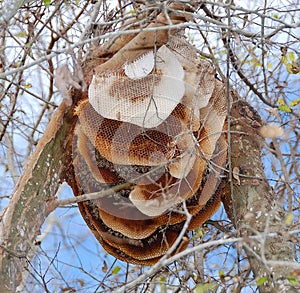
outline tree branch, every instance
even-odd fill
[[[51,209],[49,209],[49,205],[59,186],[62,175],[69,162],[71,152],[69,150],[71,139],[72,128],[77,120],[73,118],[73,107],[69,108],[65,103],[62,103],[55,113],[43,136],[39,142],[18,183],[11,197],[10,205],[3,211],[0,220],[0,292],[15,292],[18,286],[22,281],[22,272],[26,264],[26,258],[14,257],[17,255],[25,255],[30,258],[30,252],[35,244],[35,238],[40,232],[40,228]]]
[[[238,101],[233,106],[231,113],[231,158],[232,168],[240,171],[235,175],[242,174],[239,181],[234,179],[233,186],[233,191],[228,186],[224,199],[225,207],[229,216],[235,225],[239,234],[246,238],[244,247],[247,254],[252,269],[256,278],[268,277],[268,281],[259,287],[260,292],[297,292],[299,291],[284,291],[283,288],[289,290],[292,285],[287,281],[293,273],[291,267],[285,264],[295,265],[294,245],[288,232],[288,228],[284,221],[286,214],[282,207],[275,202],[275,198],[271,189],[265,177],[264,170],[262,165],[260,152],[263,145],[263,140],[258,133],[258,126],[262,123],[257,113],[246,102]],[[262,242],[253,241],[248,237],[254,233],[263,236]],[[268,237],[267,234],[276,232],[276,237]],[[232,214],[231,210],[235,210],[236,215]],[[274,260],[277,265],[274,265]]]

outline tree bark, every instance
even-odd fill
[[[5,292],[16,292],[17,288],[22,283],[22,275],[32,256],[31,253],[34,249],[36,236],[40,234],[40,229],[47,216],[53,209],[51,206],[58,188],[67,166],[70,164],[72,135],[70,135],[76,121],[73,116],[73,107],[69,107],[63,102],[58,108],[55,113],[43,136],[40,140],[25,169],[11,197],[10,204],[3,212],[0,218],[0,293]]]
[[[232,177],[232,184],[229,183],[226,189],[225,204],[227,212],[236,227],[238,233],[245,238],[245,243],[244,248],[247,255],[256,280],[266,280],[259,288],[260,292],[298,292],[299,288],[295,288],[289,280],[293,279],[293,266],[295,264],[295,257],[294,246],[291,235],[288,234],[288,228],[284,221],[286,214],[283,208],[277,204],[273,192],[266,179],[261,159],[261,150],[265,140],[259,135],[259,129],[262,124],[261,119],[255,110],[248,104],[242,101],[238,101],[233,104],[231,112],[230,131],[230,146]],[[249,240],[248,235],[261,235],[260,241]],[[282,260],[286,262],[284,266]],[[273,261],[281,261],[277,263]]]

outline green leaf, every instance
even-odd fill
[[[160,282],[166,283],[164,282],[166,282],[166,278],[167,277],[163,276],[160,278]]]
[[[220,269],[218,272],[220,278],[224,278],[225,274],[223,270]]]
[[[277,108],[280,110],[287,113],[290,113],[291,111],[290,107],[287,105],[281,105]]]
[[[287,278],[289,282],[289,283],[295,286],[296,285],[298,285],[298,283],[295,277],[289,277]]]
[[[24,84],[23,87],[27,89],[32,88],[32,84],[30,83],[26,83],[28,84]]]
[[[137,10],[136,9],[133,9],[129,10],[126,14],[130,15],[134,15],[137,14]]]
[[[300,98],[296,99],[295,99],[290,102],[290,107],[292,107],[298,105],[300,102]]]
[[[289,58],[291,62],[295,61],[295,56],[294,52],[291,51],[287,53],[288,57]]]
[[[257,280],[256,281],[257,286],[261,286],[262,285],[269,280],[268,279],[267,277],[262,277]]]
[[[200,228],[199,230],[198,228],[197,233],[202,239],[204,236],[204,234],[202,230]]]
[[[114,275],[119,273],[118,272],[122,269],[121,268],[120,266],[116,266],[112,271],[113,276]]]
[[[50,6],[51,2],[51,1],[52,0],[43,0],[43,1],[46,7],[47,5],[47,7]]]
[[[165,293],[167,292],[166,289],[166,277],[164,276],[163,275],[160,279],[160,291],[161,293]]]
[[[283,55],[281,60],[284,65],[288,64],[287,63],[287,58],[285,54],[284,57]]]
[[[197,285],[195,289],[195,293],[207,293],[211,290],[215,288],[216,284],[211,283],[207,283],[205,284],[201,284]]]
[[[284,100],[282,98],[278,98],[277,103],[280,105],[286,105]]]
[[[287,64],[286,65],[286,70],[287,68],[288,73],[293,74],[293,64],[289,63]]]
[[[285,219],[285,223],[288,225],[291,225],[293,221],[293,213],[288,213]]]
[[[251,64],[252,62],[253,67],[262,67],[261,63],[260,63],[259,59],[258,59],[255,57],[251,59],[250,62]]]
[[[20,38],[24,38],[28,35],[27,34],[25,31],[21,31],[21,32],[15,34],[15,37]]]
[[[290,113],[291,111],[290,107],[288,106],[282,98],[280,98],[277,100],[278,106],[279,104],[278,109],[280,110],[287,113]]]

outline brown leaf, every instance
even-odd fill
[[[106,273],[108,269],[106,261],[103,262],[102,271],[104,273]]]
[[[80,77],[80,74],[77,72],[81,71],[77,68],[74,74],[71,73],[66,63],[56,70],[55,78],[54,83],[55,85],[61,93],[63,97],[64,102],[68,105],[72,105],[72,100],[70,96],[69,95],[69,89],[72,87],[77,89],[81,89],[82,88],[81,84],[83,84],[83,82]]]
[[[237,184],[239,185],[241,184],[239,176],[240,172],[240,171],[239,167],[234,167],[233,170],[233,178],[237,180]]]

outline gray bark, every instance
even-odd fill
[[[0,292],[16,292],[17,288],[22,282],[23,274],[28,265],[28,261],[32,258],[32,253],[36,250],[34,245],[39,245],[35,242],[36,236],[40,234],[40,229],[47,216],[54,209],[53,204],[54,198],[60,183],[60,178],[64,176],[64,172],[69,163],[70,154],[69,150],[71,139],[70,134],[74,123],[73,114],[73,109],[62,103],[55,113],[43,136],[39,142],[26,167],[11,197],[9,205],[2,213],[0,219]]]
[[[296,265],[293,238],[288,232],[288,228],[284,221],[286,214],[283,208],[277,204],[274,194],[266,179],[261,159],[261,150],[264,144],[264,140],[259,134],[259,128],[262,124],[260,117],[257,114],[247,103],[240,101],[234,103],[231,113],[230,129],[231,167],[234,173],[232,178],[232,184],[228,184],[226,191],[225,204],[229,216],[235,225],[238,233],[245,238],[245,243],[244,248],[249,260],[251,268],[257,280],[266,277],[267,281],[259,287],[260,292],[299,292],[297,288],[291,284],[288,279],[292,277]],[[259,234],[262,238],[258,241],[249,240],[248,236]]]

